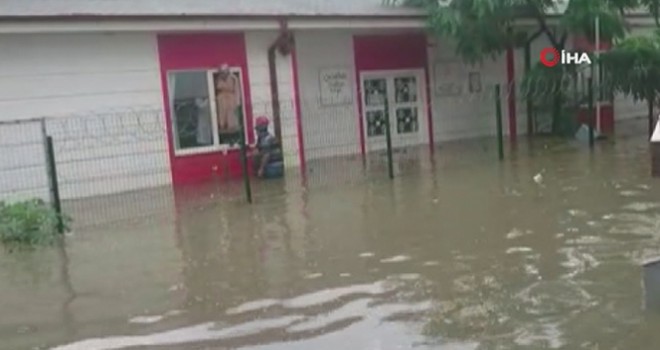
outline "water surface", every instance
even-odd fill
[[[43,249],[36,253],[0,253],[0,349],[108,350],[113,349],[333,349],[658,349],[660,319],[642,310],[641,261],[660,252],[660,182],[650,179],[648,145],[642,135],[600,144],[593,153],[574,143],[539,140],[531,147],[524,142],[501,164],[495,160],[491,140],[445,144],[436,151],[434,166],[427,164],[390,182],[384,179],[366,183],[330,186],[278,196],[262,196],[251,208],[239,201],[213,201],[206,193],[165,203],[169,211],[130,223],[102,225],[75,230],[64,248]]]

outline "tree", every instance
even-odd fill
[[[654,103],[659,102],[658,97],[660,93],[660,30],[657,30],[653,35],[629,37],[618,43],[613,49],[601,56],[601,60],[607,71],[607,83],[613,90],[632,97],[637,101],[646,101],[648,108],[648,119],[649,135],[652,134],[655,122],[654,113]]]
[[[598,15],[600,23],[600,39],[606,41],[623,38],[627,34],[624,12],[638,7],[641,2],[654,3],[660,0],[570,0],[564,12],[558,11],[558,0],[463,0],[449,1],[427,0],[402,0],[405,5],[425,8],[428,14],[428,25],[430,32],[438,36],[451,38],[456,44],[456,54],[468,63],[475,63],[488,58],[495,58],[510,48],[528,47],[533,40],[543,35],[558,52],[566,48],[567,40],[571,35],[584,36],[594,41],[595,36],[594,23]],[[563,86],[566,76],[575,75],[568,66],[556,67],[552,71],[539,66],[534,68],[541,71],[532,74],[535,78],[542,77],[542,83],[553,86],[552,99],[553,130],[555,129],[565,98]],[[515,24],[521,18],[530,19],[536,24],[533,31]],[[547,94],[530,96],[530,88],[522,92],[528,95],[530,105],[535,102],[530,100],[538,96],[543,101],[547,100]],[[561,74],[557,74],[556,70],[562,70]],[[532,73],[530,68],[527,73]]]

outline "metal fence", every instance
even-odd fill
[[[36,198],[46,200],[50,199],[49,183],[46,152],[46,140],[45,119],[28,119],[30,120],[0,121],[0,198],[11,198],[17,200]]]
[[[524,91],[528,86],[489,85],[475,93],[443,98],[427,98],[428,104],[397,104],[387,97],[361,105],[362,111],[352,102],[340,102],[327,105],[317,98],[303,98],[299,101],[280,101],[281,144],[286,166],[284,178],[271,180],[258,180],[243,169],[238,177],[221,175],[201,185],[180,187],[172,186],[171,168],[167,137],[166,119],[161,108],[137,108],[104,113],[91,113],[72,116],[0,122],[0,200],[10,201],[39,198],[53,202],[59,197],[63,212],[72,217],[74,227],[137,219],[156,215],[172,218],[178,210],[221,202],[242,203],[253,201],[267,201],[269,197],[285,195],[294,191],[306,191],[368,181],[389,181],[408,174],[429,172],[434,168],[436,145],[431,143],[431,139],[441,125],[433,127],[424,119],[429,111],[436,114],[440,104],[447,103],[455,114],[444,118],[472,118],[469,125],[483,126],[479,130],[497,138],[488,140],[486,146],[493,159],[504,158],[504,112],[512,96],[520,118],[525,118],[529,94]],[[246,106],[256,115],[272,115],[272,103],[266,101]],[[193,139],[198,126],[194,124],[177,126],[180,132],[191,134],[182,136]],[[537,83],[534,93],[538,96],[547,96],[560,87],[553,86],[541,88]],[[575,101],[567,101],[576,105],[582,102],[584,92],[575,92]],[[238,151],[248,160],[247,144],[244,152]],[[359,128],[356,124],[356,118],[362,118]],[[299,108],[301,120],[295,119]],[[53,145],[49,153],[49,139]],[[542,124],[538,119],[533,124]]]

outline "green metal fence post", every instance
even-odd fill
[[[588,81],[588,87],[587,85],[588,93],[588,109],[589,117],[588,115],[589,121],[589,144],[590,148],[594,148],[594,138],[595,140],[594,131],[594,109],[593,78],[589,76]]]
[[[388,161],[388,173],[390,179],[394,179],[393,158],[392,141],[391,134],[389,108],[389,104],[386,96],[384,103],[385,112],[386,134],[387,157]]]
[[[533,104],[532,97],[530,93],[530,89],[533,88],[529,86],[529,81],[525,85],[526,103],[527,125],[527,131],[528,137],[532,137],[535,132],[533,110]],[[526,75],[531,71],[531,45],[528,41],[525,46],[524,55],[524,69]]]
[[[46,149],[47,167],[51,199],[51,203],[57,215],[57,229],[60,234],[64,233],[64,227],[58,181],[53,140],[51,136],[46,136]]]
[[[504,147],[502,117],[502,109],[500,95],[501,89],[499,83],[495,87],[496,116],[498,145],[498,151],[499,159],[502,160],[504,159]]]
[[[248,163],[247,149],[245,133],[245,125],[242,110],[242,106],[239,105],[237,115],[238,115],[240,131],[240,151],[242,171],[244,183],[246,198],[248,203],[252,204],[252,193]]]

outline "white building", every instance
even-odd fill
[[[240,84],[240,102],[248,131],[257,115],[279,116],[286,166],[303,169],[310,160],[345,154],[365,154],[383,147],[385,106],[383,97],[387,96],[394,145],[429,144],[454,139],[495,133],[494,101],[487,87],[519,79],[523,70],[523,52],[504,57],[475,68],[460,62],[450,44],[430,38],[424,33],[424,14],[414,9],[383,7],[378,0],[35,0],[3,0],[0,4],[0,122],[47,117],[46,130],[54,139],[63,198],[75,198],[159,185],[197,183],[216,176],[240,174],[237,148],[228,144],[234,130],[217,125],[218,106],[213,76],[221,64],[228,64]],[[0,197],[43,195],[46,183],[40,121],[0,126]],[[518,100],[503,104],[507,132],[524,133],[526,129],[525,104]],[[644,107],[627,103],[615,104],[617,118],[643,114]],[[541,49],[549,45],[543,35],[533,43],[532,56],[536,61]]]

